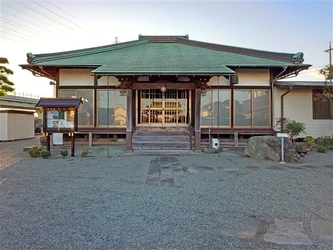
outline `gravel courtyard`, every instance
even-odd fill
[[[53,157],[49,159],[31,159],[22,147],[36,144],[37,139],[12,142],[0,143],[0,249],[333,249],[333,151],[323,154],[309,152],[301,164],[282,164],[270,161],[260,161],[245,157],[240,150],[230,150],[216,154],[202,154],[196,153],[182,154],[178,152],[159,155],[141,155],[137,153],[117,153],[110,157]]]

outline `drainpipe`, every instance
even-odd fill
[[[288,92],[287,90],[284,94],[281,95],[281,125],[280,132],[283,132],[284,130],[284,125],[283,127],[284,123],[283,124],[284,116],[284,96],[288,94],[292,89],[292,86],[289,86]]]
[[[281,125],[280,132],[284,131],[283,130],[283,115],[284,117],[283,110],[283,97],[291,91],[290,87],[289,90],[281,96]],[[272,92],[273,90],[273,84],[278,80],[276,79],[286,71],[288,67],[286,66],[284,66],[282,70],[272,81]]]

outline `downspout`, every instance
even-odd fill
[[[281,125],[280,132],[283,132],[284,130],[284,125],[283,127],[284,123],[284,96],[288,94],[292,89],[292,88],[290,85],[288,90],[289,91],[287,91],[283,94],[281,96]]]
[[[284,96],[290,92],[291,91],[290,87],[289,90],[285,93],[282,95],[281,96],[281,121],[280,132],[283,132],[283,122],[284,110],[283,112],[284,107],[283,100]],[[272,86],[272,88],[275,82],[276,82],[278,77],[284,73],[287,69],[289,67],[285,66],[284,66],[282,71],[273,79],[272,84],[273,82]]]

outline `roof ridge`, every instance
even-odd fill
[[[177,42],[178,37],[179,38],[186,39],[188,40],[189,39],[189,35],[187,34],[183,36],[181,35],[143,35],[139,34],[138,40],[147,39],[151,42]]]
[[[267,59],[277,60],[279,61],[292,63],[293,61],[293,56],[298,53],[294,53],[296,54],[278,52],[266,51],[254,49],[225,45],[218,44],[199,41],[194,40],[184,39],[179,37],[177,40],[179,43],[192,46],[200,47],[213,50],[222,51],[230,53],[234,53],[249,56],[257,57]]]
[[[51,53],[41,54],[37,54],[27,53],[27,61],[29,64],[34,63],[38,63],[47,61],[52,60],[64,59],[69,58],[75,56],[82,56],[99,53],[110,51],[118,49],[129,48],[127,47],[135,46],[147,43],[150,42],[146,39],[143,39],[139,40],[134,40],[126,42],[120,43],[101,46],[81,49],[68,51]],[[42,57],[42,59],[41,59],[37,57]]]

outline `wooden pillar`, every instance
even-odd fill
[[[73,133],[71,133],[71,157],[74,157],[75,155],[75,134]]]
[[[93,146],[92,145],[93,136],[92,131],[89,131],[89,135],[88,142],[89,147]]]
[[[238,147],[240,145],[238,144],[239,138],[239,134],[237,130],[234,134],[234,147]]]
[[[126,150],[132,150],[132,142],[133,116],[132,112],[133,112],[132,104],[133,102],[132,97],[133,99],[133,90],[131,89],[127,89],[127,105],[126,124]]]
[[[46,133],[46,150],[50,152],[50,140],[51,142],[50,138],[50,134],[48,133]]]
[[[195,105],[194,110],[195,108],[194,117],[194,124],[195,140],[195,144],[194,146],[195,150],[200,150],[201,148],[201,128],[200,124],[201,116],[200,118],[201,102],[201,89],[196,88],[195,91]]]

